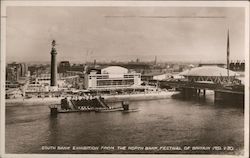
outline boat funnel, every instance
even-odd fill
[[[122,104],[123,109],[125,110],[129,110],[129,102],[127,101],[123,101]]]

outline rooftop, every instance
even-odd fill
[[[192,68],[192,69],[181,72],[180,75],[185,76],[215,76],[213,77],[220,76],[228,76],[227,69],[215,66],[204,66],[200,67]],[[229,76],[238,76],[240,75],[235,72],[230,70],[229,71]]]
[[[104,74],[124,74],[128,73],[128,69],[125,68],[120,66],[111,66],[107,67],[101,70],[101,73]]]

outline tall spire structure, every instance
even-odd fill
[[[228,29],[227,36],[227,74],[229,77],[229,71],[230,67],[229,62],[230,50],[230,46],[229,35],[229,31]]]
[[[57,54],[55,46],[56,46],[56,42],[54,39],[52,42],[51,57],[51,84],[49,85],[53,86],[57,86],[57,69],[56,56]]]

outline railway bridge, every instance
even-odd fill
[[[185,77],[183,78],[185,79],[175,79],[163,81],[160,81],[160,86],[163,87],[171,87],[181,91],[181,93],[184,99],[186,99],[194,97],[201,97],[205,98],[206,94],[206,90],[210,90],[214,91],[214,101],[217,102],[228,102],[238,104],[244,104],[244,86],[239,79],[237,79],[238,74],[235,72],[228,70],[224,68],[213,66],[206,66],[202,67],[199,67],[188,70],[181,73],[179,74]]]

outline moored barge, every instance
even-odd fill
[[[139,110],[137,109],[129,109],[129,103],[124,101],[122,103],[122,107],[111,107],[106,104],[103,97],[98,96],[94,96],[96,97],[88,98],[80,98],[82,99],[76,98],[78,99],[72,98],[67,98],[61,99],[61,104],[57,104],[49,106],[51,113],[51,115],[55,115],[58,113],[63,113],[82,112],[93,112],[91,111],[98,112],[113,112],[117,111],[130,112],[134,112]]]

